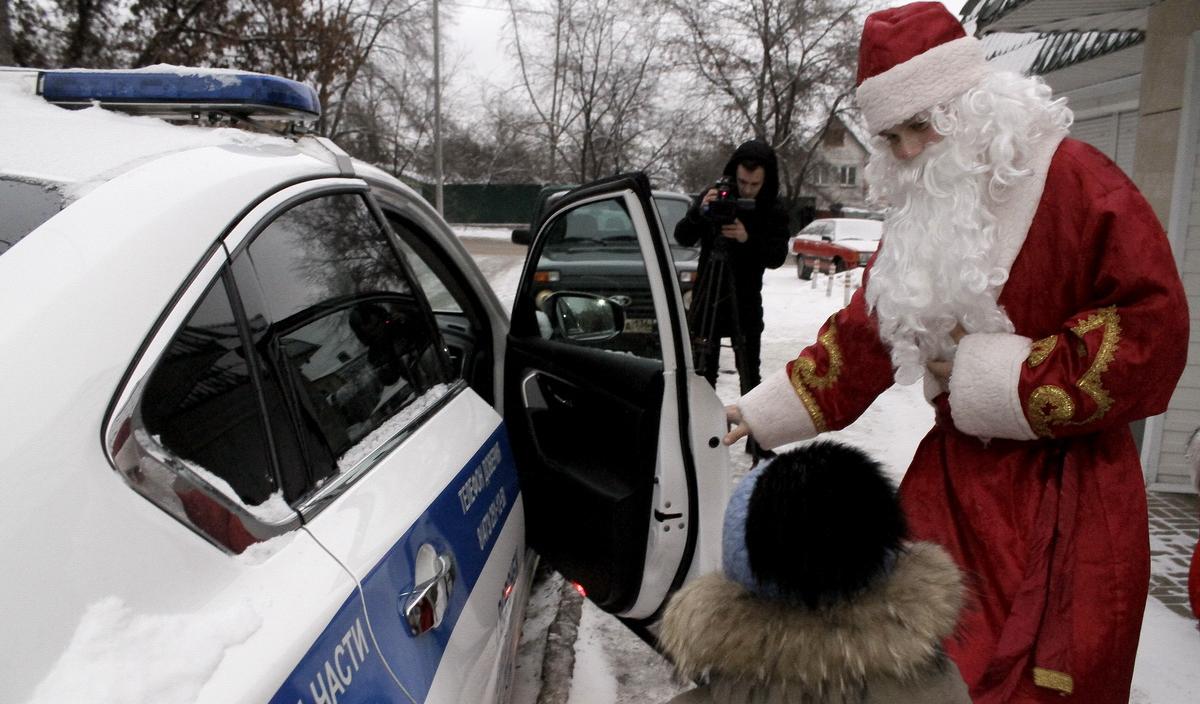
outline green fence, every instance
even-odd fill
[[[542,189],[542,184],[447,184],[443,186],[444,217],[447,222],[459,224],[495,224],[528,225],[533,215],[537,194]],[[433,184],[414,185],[430,203],[435,203],[435,189]]]

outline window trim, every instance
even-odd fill
[[[197,265],[188,278],[182,282],[147,335],[131,362],[110,404],[102,425],[101,442],[106,457],[113,468],[118,468],[112,443],[120,433],[118,418],[127,407],[135,394],[140,395],[149,374],[177,332],[225,264],[233,262],[232,252],[240,250],[250,234],[257,232],[265,219],[274,217],[278,211],[310,194],[339,190],[368,191],[370,186],[360,179],[334,178],[319,178],[286,183],[277,190],[262,197],[243,210],[224,233],[199,257]]]
[[[673,262],[667,254],[659,251],[651,228],[657,228],[660,223],[650,224],[647,209],[657,221],[658,215],[652,201],[648,206],[641,204],[636,191],[626,188],[600,192],[571,202],[567,205],[557,204],[546,212],[529,248],[515,299],[509,333],[514,337],[532,338],[539,337],[532,299],[522,300],[520,295],[537,267],[548,243],[547,230],[558,222],[579,209],[607,201],[617,202],[624,210],[636,235],[638,252],[646,268],[650,303],[655,313],[673,310],[669,297],[674,297],[675,304],[682,310],[682,297]],[[641,357],[662,364],[664,369],[671,367],[682,368],[686,365],[678,359],[682,348],[676,349],[672,320],[665,325],[660,321],[657,330],[659,358]],[[663,278],[660,282],[649,274],[656,267]],[[689,360],[686,364],[690,367],[690,355],[683,354]]]
[[[293,208],[305,201],[328,195],[343,193],[369,194],[370,186],[360,179],[342,178],[331,178],[297,184],[277,192],[276,196],[262,203],[260,207],[243,216],[242,220],[221,240],[231,262],[268,226],[284,212]],[[246,222],[253,218],[253,222]]]
[[[443,375],[447,382],[453,381],[453,372],[445,343],[432,306],[419,282],[416,272],[399,245],[401,239],[392,228],[380,204],[368,188],[363,197],[365,202],[383,233],[409,281],[415,297],[422,308],[426,324],[434,336],[437,352]]]
[[[373,469],[382,459],[391,453],[425,425],[430,418],[468,387],[463,379],[459,379],[450,383],[447,392],[435,401],[424,411],[407,424],[385,440],[369,454],[353,466],[336,474],[327,482],[306,495],[292,507],[307,522],[317,515]]]
[[[476,355],[483,355],[489,371],[486,379],[480,380],[480,385],[487,385],[485,390],[467,380],[468,384],[490,405],[493,401],[497,372],[494,360],[495,353],[492,342],[495,337],[486,302],[482,300],[477,289],[471,283],[470,278],[436,236],[432,234],[415,219],[384,202],[379,202],[380,208],[392,234],[399,242],[413,251],[439,280],[461,309],[460,313],[470,326],[475,337]],[[393,226],[393,220],[406,229],[419,246],[409,242]],[[427,251],[434,262],[426,261],[422,256],[422,250]],[[434,309],[435,323],[438,312]]]
[[[328,195],[345,194],[359,195],[387,238],[397,238],[365,180],[354,178],[318,178],[283,184],[281,188],[262,197],[243,210],[226,231],[199,257],[197,266],[177,290],[135,354],[109,406],[101,428],[101,441],[107,462],[137,493],[216,547],[231,555],[231,550],[156,498],[150,488],[143,485],[144,479],[122,469],[121,453],[130,441],[137,442],[152,457],[236,515],[255,537],[265,539],[297,530],[361,478],[380,458],[391,452],[467,386],[462,380],[448,379],[449,391],[350,470],[342,472],[295,503],[287,520],[274,524],[265,522],[188,469],[168,450],[158,443],[148,446],[132,436],[130,425],[152,373],[176,335],[214,283],[233,288],[230,302],[244,344],[252,344],[245,337],[245,311],[237,284],[224,276],[234,260],[277,216],[305,201]],[[434,315],[422,289],[418,295],[439,346],[444,347]],[[276,441],[268,427],[266,433],[275,481],[280,481]],[[407,276],[413,279],[413,271],[393,239],[389,239],[394,254],[398,257]],[[261,386],[257,379],[254,384],[261,419],[267,427]],[[449,363],[443,350],[439,353],[446,370]],[[262,371],[255,362],[255,372]]]
[[[444,255],[445,261],[461,274],[463,287],[470,291],[487,323],[489,339],[480,342],[489,346],[491,350],[490,362],[493,368],[492,393],[484,397],[499,414],[503,411],[505,394],[503,369],[507,346],[507,335],[510,330],[512,303],[505,307],[490,287],[475,261],[458,239],[455,233],[438,215],[431,205],[417,194],[401,184],[368,173],[363,176],[372,186],[372,194],[385,210],[417,226],[422,231],[429,234],[431,244]]]
[[[302,523],[301,514],[294,508],[286,520],[273,523],[265,521],[252,513],[239,501],[235,501],[191,470],[174,453],[157,441],[144,442],[133,435],[130,427],[141,406],[141,401],[150,377],[173,340],[213,286],[219,285],[228,288],[228,260],[223,249],[218,247],[209,252],[193,276],[179,291],[160,323],[148,338],[130,372],[104,425],[104,452],[110,465],[134,491],[211,544],[229,555],[233,552],[189,519],[158,499],[154,490],[161,487],[141,473],[140,464],[127,467],[120,456],[130,442],[136,443],[155,461],[234,515],[260,542],[298,529]],[[249,344],[242,328],[243,312],[239,303],[230,297],[230,303],[243,345]],[[268,429],[266,439],[271,470],[277,482],[279,478],[273,442]],[[255,382],[254,391],[258,404],[260,421],[266,426],[260,386]]]
[[[462,390],[451,376],[449,361],[435,315],[409,263],[396,243],[398,239],[366,183],[358,179],[326,179],[315,187],[298,189],[266,210],[251,226],[239,234],[233,247],[227,247],[230,264],[238,257],[245,255],[249,247],[276,219],[304,203],[326,197],[340,195],[359,196],[389,244],[412,288],[415,302],[422,308],[426,326],[431,333],[446,382],[450,387],[445,395],[383,442],[373,451],[349,469],[336,473],[323,484],[309,489],[292,507],[307,523],[368,473],[376,464],[424,424],[439,409]],[[285,395],[297,393],[292,379],[283,379]],[[297,419],[289,412],[289,421],[295,428]],[[243,308],[239,315],[246,316]],[[272,452],[278,453],[273,445]]]

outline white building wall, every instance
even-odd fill
[[[1138,113],[1136,109],[1106,114],[1076,121],[1070,129],[1071,136],[1094,146],[1115,162],[1128,175],[1132,175],[1133,170],[1137,132]]]
[[[1148,467],[1150,479],[1156,487],[1190,490],[1190,465],[1184,455],[1188,440],[1200,427],[1200,148],[1196,147],[1200,139],[1200,31],[1191,36],[1188,66],[1184,79],[1185,83],[1171,211],[1166,226],[1173,245],[1188,297],[1190,324],[1188,364],[1162,420],[1162,443],[1157,459],[1157,467]]]

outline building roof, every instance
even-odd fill
[[[962,17],[977,24],[977,35],[997,32],[1038,32],[1043,33],[1144,30],[1146,25],[1147,8],[1159,0],[969,0],[962,10]]]
[[[974,23],[976,34],[982,37],[988,59],[1000,68],[1027,74],[1044,75],[1090,62],[1081,80],[1085,83],[1111,79],[1139,73],[1141,64],[1141,44],[1145,41],[1147,7],[1157,0],[971,0],[963,7],[962,16],[965,24]],[[1101,57],[1111,57],[1100,63],[1091,61]]]

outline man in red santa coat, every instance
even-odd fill
[[[965,573],[976,602],[963,616],[959,636],[945,643],[977,702],[1110,702],[1127,702],[1149,579],[1148,520],[1143,479],[1129,421],[1163,412],[1186,362],[1188,316],[1186,299],[1166,236],[1146,201],[1119,168],[1091,146],[1065,137],[1073,115],[1039,79],[991,70],[978,43],[940,3],[923,2],[874,13],[866,20],[860,50],[857,99],[872,133],[875,150],[865,172],[874,198],[889,208],[882,244],[851,303],[824,323],[814,344],[730,407],[730,443],[749,433],[767,449],[851,424],[892,382],[912,383],[923,376],[926,395],[936,408],[936,424],[919,446],[900,490],[915,538],[943,544]]]

